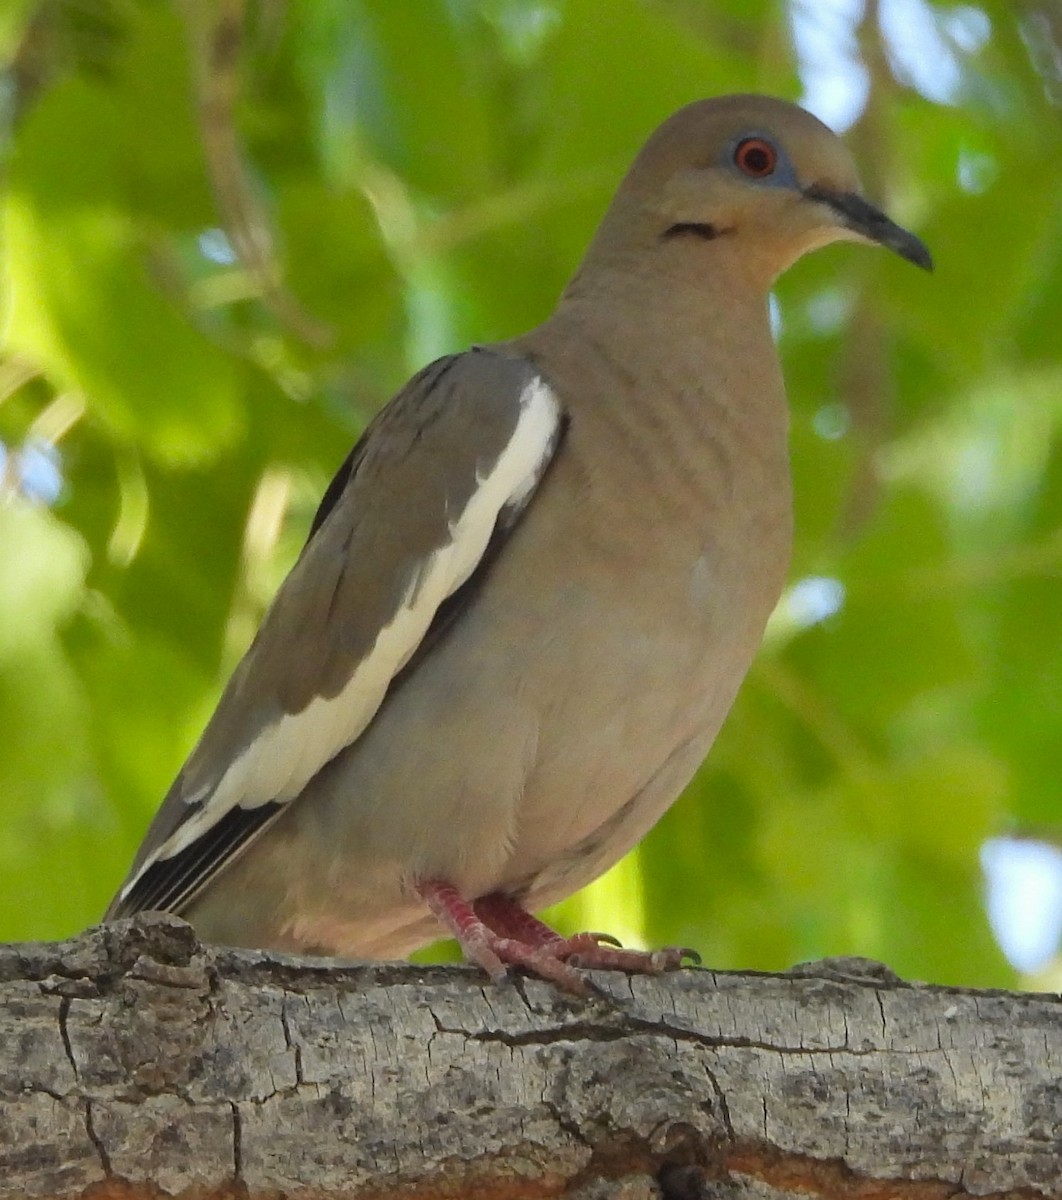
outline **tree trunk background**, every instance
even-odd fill
[[[71,942],[0,947],[0,1197],[112,1200],[167,1196],[333,1200],[338,1197],[496,1200],[539,1197],[781,1200],[799,1196],[934,1200],[960,1195],[1062,1198],[1062,1006],[1058,997],[913,986],[862,960],[827,960],[780,976],[687,970],[659,980],[598,973],[602,996],[580,1002],[532,980],[494,987],[469,968],[337,964],[202,947],[183,921],[152,915],[91,930]]]

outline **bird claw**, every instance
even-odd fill
[[[519,967],[569,993],[585,998],[594,988],[580,973],[580,969],[603,969],[655,975],[681,968],[686,958],[699,965],[701,957],[691,948],[669,947],[651,951],[625,949],[613,936],[598,932],[583,932],[566,939],[520,907],[514,900],[497,892],[471,903],[464,900],[453,886],[440,881],[422,881],[417,887],[418,893],[438,919],[455,935],[467,960],[481,967],[497,983],[505,979],[511,966]]]
[[[622,942],[614,936],[603,932],[589,932],[589,931],[580,936],[592,938],[596,943],[604,945],[609,945],[618,948],[622,948]]]
[[[567,961],[552,954],[548,948],[531,946],[513,939],[495,936],[491,944],[492,953],[502,962],[511,966],[522,967],[534,976],[552,982],[563,991],[582,997],[589,995],[587,982],[573,965]]]
[[[702,957],[697,951],[689,947],[669,946],[660,948],[652,953],[654,957],[661,955],[666,964],[661,970],[668,970],[679,969],[688,963],[693,966],[702,966]]]
[[[689,959],[696,964],[700,963],[700,956],[690,948],[678,947],[666,947],[653,951],[645,951],[622,948],[619,943],[610,938],[610,944],[601,944],[596,935],[582,934],[566,940],[570,949],[565,958],[572,966],[587,969],[604,969],[621,970],[631,973],[656,975],[682,968],[684,960]]]

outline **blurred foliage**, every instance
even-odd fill
[[[574,267],[619,176],[651,127],[686,100],[732,90],[759,90],[848,109],[869,192],[927,238],[939,265],[932,280],[879,252],[839,246],[798,265],[778,288],[780,339],[792,403],[798,534],[792,579],[760,658],[706,767],[639,852],[554,916],[648,941],[695,945],[712,965],[778,968],[823,954],[870,954],[910,976],[988,985],[1014,982],[984,918],[978,850],[986,837],[1008,830],[1062,837],[1058,750],[1062,729],[1062,22],[1053,4],[741,0],[310,0],[6,0],[0,11],[0,265],[3,339],[0,369],[0,938],[63,936],[97,918],[306,531],[315,500],[367,418],[412,369],[441,352],[515,333],[542,319]]]

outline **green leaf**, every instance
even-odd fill
[[[112,74],[92,79],[71,77],[50,88],[26,116],[18,131],[3,208],[3,284],[7,305],[4,346],[34,362],[58,388],[84,393],[92,413],[124,441],[142,441],[147,452],[173,464],[207,461],[238,436],[245,418],[238,392],[238,377],[228,356],[196,329],[179,300],[180,279],[163,284],[164,259],[153,222],[178,219],[189,229],[212,220],[198,137],[192,123],[187,63],[169,47],[183,44],[181,26],[167,10],[148,8],[131,25]],[[137,112],[135,136],[126,116]]]

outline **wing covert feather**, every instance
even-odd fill
[[[433,362],[410,381],[370,424],[326,491],[301,555],[269,608],[254,641],[229,682],[207,727],[160,808],[108,917],[123,915],[146,907],[178,909],[264,830],[332,757],[353,742],[371,721],[396,677],[407,678],[431,637],[460,616],[460,602],[530,500],[559,445],[564,419],[555,397],[530,363],[495,351],[476,349]]]

